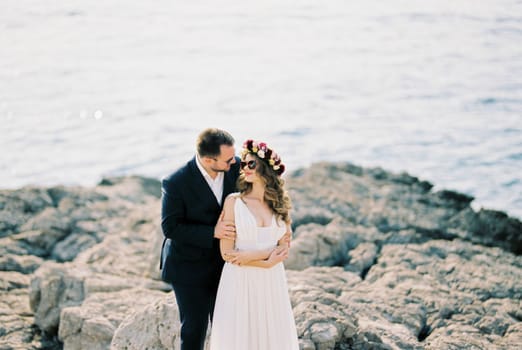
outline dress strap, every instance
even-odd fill
[[[256,231],[257,224],[254,217],[253,217],[245,203],[244,203],[240,197],[239,200],[236,199],[234,207],[235,219],[236,231],[238,240],[256,240],[257,234],[257,229]]]

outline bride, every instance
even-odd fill
[[[279,156],[264,143],[247,140],[243,146],[240,177],[238,181],[239,193],[230,194],[225,201],[223,219],[236,222],[236,240],[220,240],[220,246],[222,257],[226,262],[221,276],[215,305],[210,343],[210,350],[295,350],[299,349],[295,323],[289,297],[285,272],[282,262],[288,256],[288,238],[284,235],[291,232],[289,211],[291,202],[283,187],[284,182],[280,177],[285,168]]]

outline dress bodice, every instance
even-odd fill
[[[236,231],[236,249],[243,250],[256,250],[270,248],[276,246],[279,239],[283,236],[286,231],[286,226],[281,220],[277,220],[275,215],[272,215],[272,221],[270,226],[264,227],[259,227],[254,216],[250,210],[240,197],[237,196],[234,207]]]

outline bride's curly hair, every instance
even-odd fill
[[[289,224],[291,223],[290,213],[291,205],[291,201],[287,192],[284,188],[284,180],[274,171],[270,165],[256,154],[248,152],[242,155],[241,159],[245,161],[246,154],[251,154],[255,159],[257,164],[256,171],[265,184],[264,200],[268,204],[269,208],[273,210],[278,218]],[[242,171],[237,181],[237,187],[242,196],[251,192],[252,188],[252,183],[245,181],[245,176]]]

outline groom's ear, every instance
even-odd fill
[[[201,161],[206,165],[210,165],[212,163],[213,159],[209,157],[205,156],[203,157],[201,157]]]

